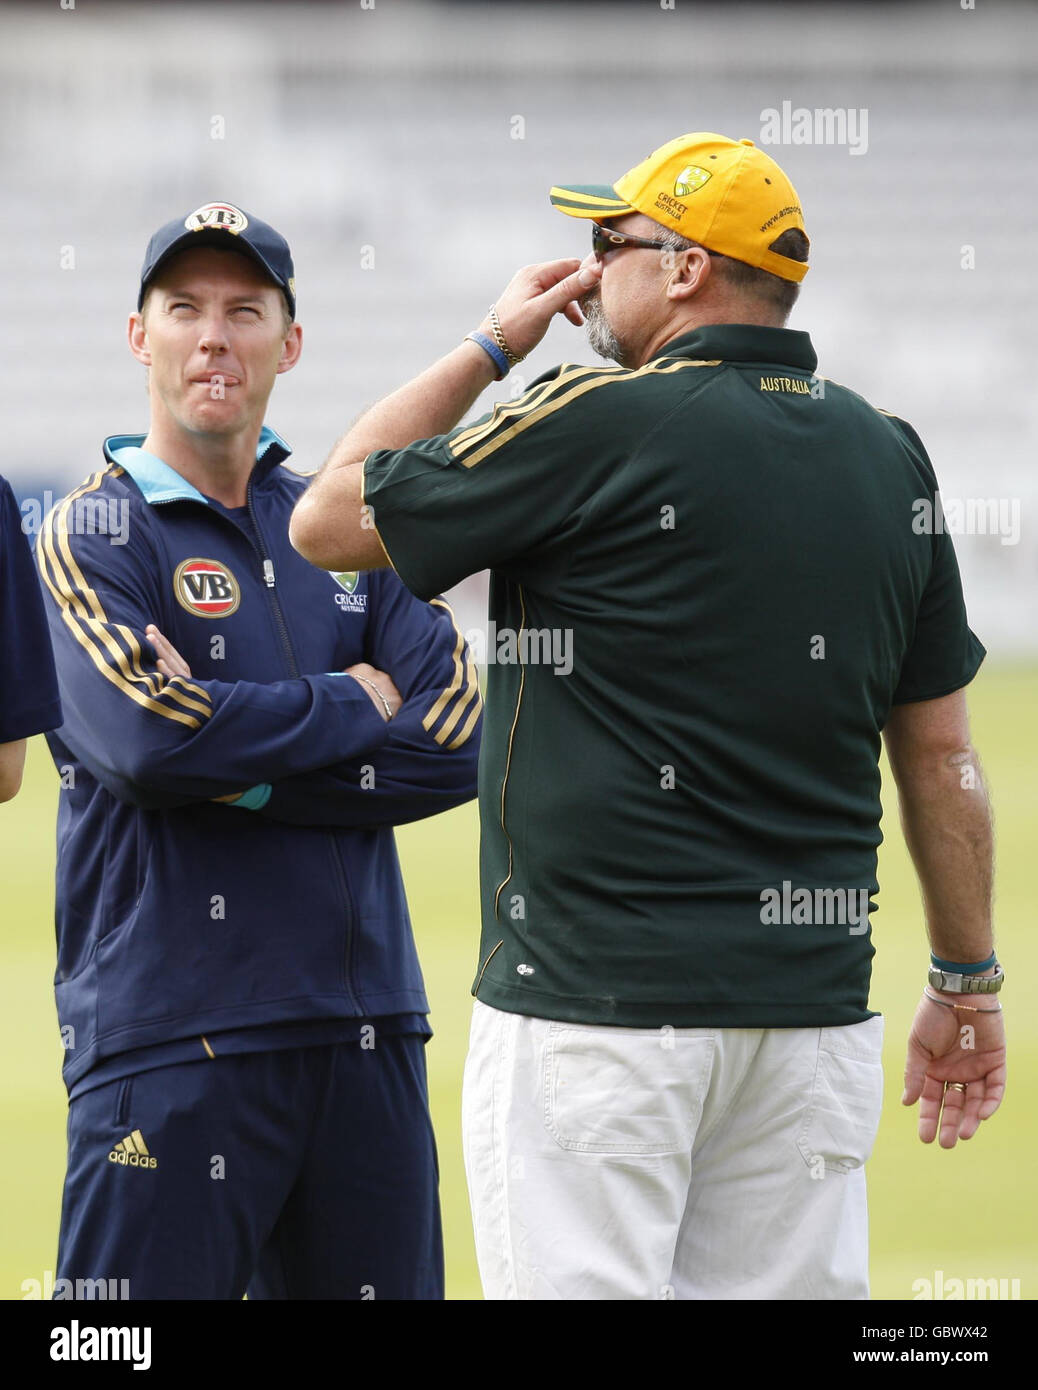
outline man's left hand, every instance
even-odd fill
[[[950,1008],[924,995],[916,1012],[909,1040],[902,1103],[909,1106],[920,1100],[918,1132],[921,1141],[928,1144],[939,1134],[940,1147],[952,1148],[958,1139],[967,1140],[974,1135],[982,1121],[992,1116],[1002,1101],[1006,1077],[1006,1046],[1002,1010],[981,996],[969,996],[969,1008]]]
[[[157,654],[156,664],[160,672],[168,678],[176,676],[191,677],[191,671],[187,662],[155,625],[149,624],[145,630],[145,634]]]

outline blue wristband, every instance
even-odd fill
[[[978,974],[998,964],[994,952],[985,960],[973,963],[955,963],[946,961],[939,958],[931,952],[931,962],[936,969],[951,973],[970,975]]]
[[[500,374],[499,379],[503,379],[510,370],[510,364],[502,351],[488,336],[478,331],[467,333],[466,339],[477,343],[492,359],[498,368]]]

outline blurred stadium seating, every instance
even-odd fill
[[[373,10],[354,4],[3,5],[0,59],[4,188],[0,250],[6,323],[0,350],[6,472],[21,496],[63,492],[96,466],[102,436],[145,427],[142,374],[125,350],[124,329],[146,240],[158,224],[215,197],[238,202],[283,230],[294,248],[306,352],[298,370],[278,383],[269,420],[295,446],[297,466],[310,471],[360,410],[458,341],[520,263],[585,251],[585,230],[557,217],[546,198],[553,181],[613,179],[673,134],[700,127],[761,140],[761,111],[774,106],[867,109],[868,146],[859,156],[839,144],[770,147],[798,185],[813,241],[812,270],[791,325],[812,331],[824,373],[913,422],[926,442],[946,496],[1017,498],[1022,515],[1019,545],[983,534],[957,540],[972,623],[994,655],[1038,650],[1037,475],[1032,465],[1038,396],[1032,386],[1026,305],[1038,289],[1038,270],[1028,254],[1037,202],[1033,174],[1038,13],[1032,5],[741,5],[459,5],[378,0]],[[582,334],[560,322],[525,366],[480,403],[480,412],[560,359],[589,359]],[[460,594],[465,624],[479,620],[482,582],[471,583]],[[975,270],[961,269],[962,247],[974,247]],[[61,269],[63,248],[71,248],[75,269]]]

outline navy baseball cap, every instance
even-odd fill
[[[176,253],[199,245],[213,245],[242,252],[259,264],[284,294],[294,320],[296,309],[294,270],[289,246],[284,238],[265,222],[228,203],[212,202],[200,207],[183,219],[177,218],[167,223],[153,235],[148,245],[143,265],[137,306],[140,311],[148,283],[165,263]]]

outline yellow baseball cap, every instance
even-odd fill
[[[714,251],[799,283],[807,273],[808,265],[767,249],[782,232],[794,227],[805,230],[797,192],[779,165],[748,139],[733,140],[711,132],[697,132],[678,137],[659,148],[612,185],[556,186],[549,191],[552,204],[570,216],[603,221],[636,211]]]

